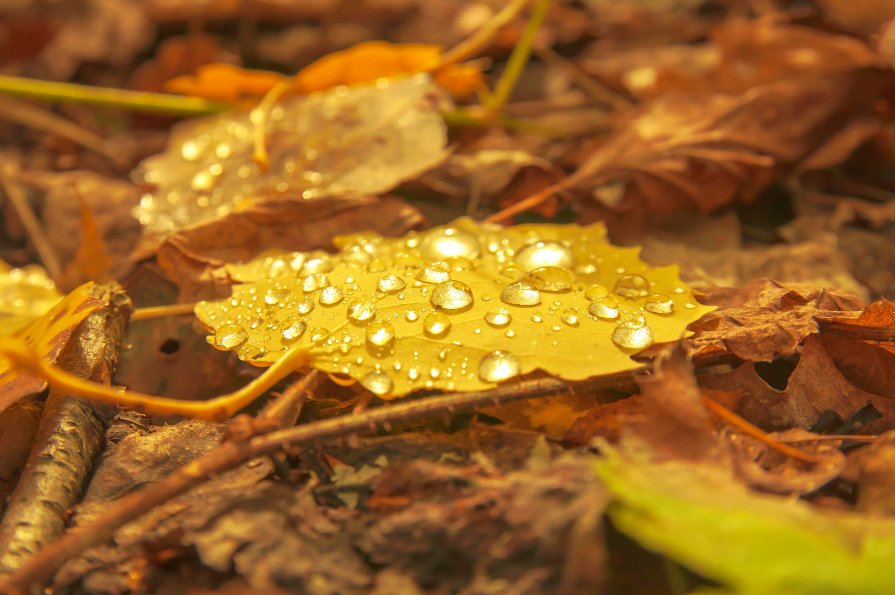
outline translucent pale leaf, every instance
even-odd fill
[[[658,343],[679,340],[687,325],[712,309],[696,303],[689,289],[679,280],[676,267],[652,268],[639,260],[637,248],[618,248],[607,243],[602,225],[525,225],[507,228],[482,225],[464,217],[452,225],[393,239],[363,234],[339,239],[340,253],[271,253],[248,263],[227,267],[236,281],[231,299],[199,303],[195,313],[214,333],[208,341],[220,349],[234,349],[241,358],[257,365],[269,365],[295,344],[311,347],[314,367],[327,372],[351,376],[380,397],[400,396],[416,389],[477,390],[537,369],[570,380],[615,373],[641,366],[629,357],[648,345],[644,335]],[[602,295],[618,304],[618,317],[592,315]],[[543,288],[514,295],[510,284],[521,281]],[[671,313],[651,313],[643,308],[661,301]],[[635,332],[633,336],[617,333],[624,325]],[[537,305],[517,305],[536,296]]]
[[[253,160],[253,124],[249,113],[233,113],[184,123],[171,134],[166,151],[143,161],[132,176],[138,181],[152,185],[155,189],[143,196],[134,214],[152,232],[165,233],[192,223],[207,221],[231,212],[257,199],[313,199],[327,196],[378,195],[436,165],[445,157],[446,129],[440,110],[444,98],[425,74],[365,86],[341,87],[306,97],[285,99],[272,107],[265,123],[266,148],[269,155],[267,170],[263,172]]]
[[[0,260],[0,336],[6,336],[43,314],[59,301],[62,296],[43,268],[34,265],[15,269]]]

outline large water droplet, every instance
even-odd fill
[[[518,306],[534,306],[541,303],[541,293],[531,283],[521,280],[510,284],[502,291],[500,297],[501,301],[507,304]]]
[[[388,267],[384,261],[380,259],[373,259],[367,266],[367,271],[371,273],[375,273],[384,272]]]
[[[330,272],[333,270],[333,263],[329,257],[321,256],[315,256],[306,260],[300,271],[299,275],[303,277]]]
[[[653,343],[653,337],[651,329],[642,319],[633,318],[620,321],[614,330],[611,337],[612,341],[618,346],[625,349],[642,349],[647,347]]]
[[[468,307],[473,301],[473,294],[470,288],[464,283],[457,281],[449,281],[439,284],[434,288],[431,294],[430,299],[431,304],[437,308],[450,311],[458,310]]]
[[[264,302],[269,305],[275,305],[286,299],[289,295],[289,290],[284,288],[270,288],[266,293],[264,297]]]
[[[360,382],[362,386],[373,393],[378,396],[383,396],[388,394],[393,390],[394,386],[392,378],[386,373],[380,370],[375,370],[368,373],[362,378]]]
[[[302,290],[307,293],[313,292],[331,285],[330,280],[326,274],[321,273],[319,274],[313,274],[303,279],[302,284]]]
[[[595,284],[588,287],[585,291],[585,298],[590,301],[599,300],[597,299],[605,298],[609,296],[609,292],[607,288],[599,284]]]
[[[391,323],[384,321],[375,321],[368,325],[365,332],[365,339],[368,346],[375,349],[381,349],[389,346],[395,341],[395,329]]]
[[[631,299],[646,297],[649,293],[650,286],[648,280],[641,275],[633,274],[628,274],[620,276],[615,284],[613,289],[614,293],[620,296]]]
[[[245,343],[248,338],[248,334],[242,326],[236,325],[224,325],[216,331],[214,340],[217,345],[226,349],[233,349]]]
[[[311,312],[315,308],[314,302],[307,298],[305,298],[297,304],[296,308],[299,314],[305,315]]]
[[[616,320],[619,316],[619,308],[615,299],[611,297],[597,298],[589,304],[587,310],[590,314],[604,320]]]
[[[435,229],[426,235],[420,247],[423,254],[432,260],[441,260],[462,257],[473,261],[480,253],[479,241],[471,234],[455,228]]]
[[[568,308],[563,311],[560,318],[562,322],[570,326],[579,326],[579,321],[578,310],[575,308]]]
[[[358,299],[351,302],[348,306],[347,315],[350,320],[355,323],[365,323],[374,318],[376,311],[374,303],[370,300],[364,299]]]
[[[552,241],[544,241],[534,243],[524,247],[516,254],[515,262],[526,271],[532,271],[538,268],[547,266],[569,269],[574,267],[574,257],[570,249],[560,243]]]
[[[478,377],[485,382],[498,382],[512,378],[520,374],[520,364],[518,358],[511,354],[505,351],[498,350],[485,355],[480,361],[478,369]]]
[[[440,337],[446,334],[449,330],[451,326],[451,322],[449,317],[443,313],[435,311],[429,314],[424,318],[423,325],[425,333],[433,337]]]
[[[321,327],[317,327],[310,329],[309,334],[310,340],[315,343],[323,341],[329,334],[329,330],[325,328]]]
[[[282,337],[285,342],[292,342],[297,340],[305,333],[307,326],[303,321],[297,321],[281,331]]]
[[[408,310],[405,314],[405,320],[409,322],[414,322],[419,319],[419,314],[414,310],[410,309],[412,310]]]
[[[525,280],[529,282],[540,291],[557,293],[571,291],[573,283],[573,277],[569,271],[552,266],[548,266],[535,269],[525,276]]]
[[[484,316],[485,321],[491,326],[497,328],[502,328],[508,325],[512,319],[511,313],[507,309],[498,307],[490,310]]]
[[[405,281],[400,277],[394,274],[390,274],[381,277],[377,283],[377,289],[381,292],[389,294],[397,292],[404,288],[406,285]]]
[[[654,293],[647,298],[642,307],[648,312],[655,314],[669,314],[673,313],[675,305],[673,300],[668,295],[660,293]]]
[[[344,293],[341,288],[334,286],[324,288],[319,294],[319,301],[322,305],[329,306],[335,305],[341,302],[344,297]]]
[[[450,267],[447,262],[439,261],[431,263],[419,271],[415,278],[421,282],[436,284],[446,282],[450,279]]]

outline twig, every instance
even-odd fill
[[[208,477],[232,468],[247,460],[276,451],[286,445],[298,446],[354,434],[374,432],[378,428],[420,419],[446,412],[456,412],[482,405],[550,396],[569,391],[569,383],[554,379],[538,379],[500,387],[494,390],[434,396],[396,405],[388,405],[359,414],[314,422],[306,425],[279,430],[243,441],[231,440],[223,443],[213,451],[182,467],[167,477],[141,490],[123,497],[102,515],[89,524],[72,529],[61,538],[48,546],[17,572],[0,583],[0,592],[7,594],[24,594],[39,588],[66,562],[89,548],[107,541],[119,527],[138,518],[146,512],[197,485]],[[620,381],[631,377],[629,373],[584,382],[581,386],[594,390],[618,385]]]
[[[232,109],[230,105],[201,98],[109,88],[40,80],[0,75],[0,94],[71,103],[79,103],[144,112],[189,116],[206,115]]]
[[[0,574],[8,574],[18,569],[46,543],[58,538],[64,532],[66,511],[76,503],[102,442],[104,423],[103,415],[95,409],[94,404],[54,391],[47,400],[37,436],[27,464],[10,499],[0,527]],[[92,314],[80,324],[59,358],[59,365],[98,382],[108,382],[125,329],[129,303],[120,289],[97,286],[96,296],[109,305]]]
[[[42,226],[35,216],[27,199],[14,179],[15,166],[11,163],[7,163],[0,166],[0,186],[13,209],[19,218],[33,246],[50,277],[55,280],[60,279],[62,268],[55,252],[50,245]]]
[[[189,315],[193,314],[196,303],[186,303],[184,304],[178,304],[158,306],[147,307],[135,309],[131,319],[133,321],[153,319],[167,316],[182,315]]]

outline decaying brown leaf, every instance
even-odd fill
[[[815,317],[827,312],[853,311],[861,308],[864,304],[859,298],[848,294],[806,285],[783,284],[760,278],[741,288],[716,288],[707,290],[702,299],[719,308],[690,326],[696,333],[690,338],[691,352],[696,359],[721,358],[732,355],[742,360],[751,362],[772,361],[775,357],[793,355],[808,336],[818,331],[818,323]]]

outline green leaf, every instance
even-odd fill
[[[895,520],[813,507],[803,501],[753,492],[733,480],[726,472],[705,465],[675,461],[656,463],[608,448],[597,466],[598,473],[615,497],[609,513],[616,527],[645,547],[671,558],[704,577],[718,581],[735,593],[761,595],[845,594],[866,595],[892,593],[895,578]]]

